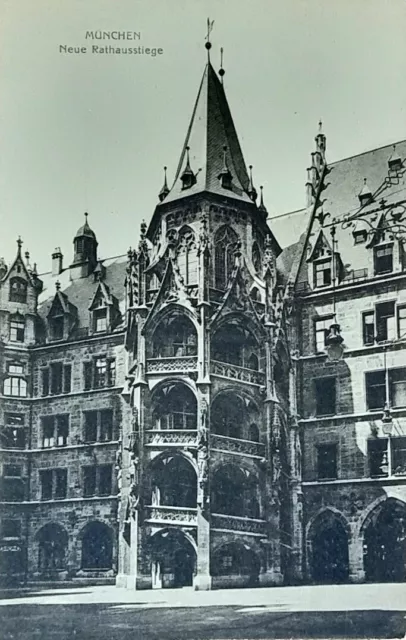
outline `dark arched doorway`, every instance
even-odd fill
[[[38,544],[38,569],[41,574],[46,575],[48,579],[56,578],[58,573],[66,569],[66,556],[68,544],[68,534],[61,526],[55,523],[49,523],[43,527],[37,534]]]
[[[112,530],[106,525],[100,522],[92,522],[86,526],[82,534],[82,551],[81,568],[93,570],[107,570],[112,568],[113,548],[113,539]]]
[[[376,582],[406,582],[406,505],[396,500],[389,499],[376,507],[369,518],[364,534],[364,561],[365,577],[367,581]]]
[[[189,387],[181,383],[167,383],[154,394],[152,405],[152,428],[160,430],[197,430],[197,401],[195,396]]]
[[[193,585],[193,578],[196,572],[196,553],[192,544],[182,531],[175,529],[161,531],[154,535],[150,541],[151,549],[152,571],[152,584],[153,588],[177,588],[191,586]]]
[[[348,542],[348,537],[346,529],[338,516],[329,512],[320,516],[313,525],[311,539],[311,556],[310,560],[312,577],[315,582],[322,583],[337,583],[344,582],[348,579],[349,573]]]

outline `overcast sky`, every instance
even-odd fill
[[[406,0],[162,0],[0,0],[0,77],[2,98],[0,108],[0,255],[11,261],[15,254],[15,241],[19,233],[41,272],[49,269],[53,248],[60,246],[68,264],[72,259],[72,240],[86,210],[99,242],[99,254],[104,257],[122,254],[138,240],[139,223],[152,215],[162,183],[162,167],[167,163],[169,179],[175,170],[206,60],[204,41],[207,16],[214,20],[212,62],[219,69],[219,47],[224,46],[225,88],[247,165],[253,163],[256,186],[263,184],[267,207],[272,216],[304,206],[306,173],[318,120],[322,117],[327,138],[328,160],[332,161],[406,138]],[[87,29],[141,31],[140,43],[116,42],[120,46],[162,47],[164,53],[158,57],[128,55],[60,54],[59,45],[92,47],[85,37]]]

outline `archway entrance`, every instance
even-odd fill
[[[59,525],[55,523],[49,523],[43,527],[37,534],[38,544],[38,569],[40,573],[46,575],[49,579],[56,578],[59,571],[63,571],[66,567],[66,555],[68,543],[68,535],[65,530]]]
[[[82,556],[81,569],[104,570],[112,569],[113,541],[112,530],[106,524],[99,522],[93,522],[86,525],[82,535]]]
[[[315,582],[322,583],[337,583],[344,582],[348,579],[349,571],[348,544],[348,538],[346,530],[343,524],[339,518],[330,512],[320,516],[313,525],[311,539],[311,556],[310,561],[312,578]]]
[[[364,564],[366,581],[374,582],[406,582],[406,506],[394,499],[389,499],[382,503],[373,511],[365,529],[364,538]]]
[[[153,588],[178,588],[192,586],[194,577],[196,570],[196,553],[192,544],[182,531],[174,529],[172,530],[165,530],[155,534],[151,540],[152,580],[152,584]]]

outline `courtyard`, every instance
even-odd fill
[[[363,585],[333,585],[196,592],[188,588],[136,592],[113,587],[69,587],[65,589],[10,591],[1,593],[0,606],[1,640],[31,640],[43,638],[47,640],[83,639],[134,640],[177,640],[181,639],[200,640],[296,638],[403,638],[406,633],[406,584],[367,584]]]

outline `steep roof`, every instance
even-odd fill
[[[340,255],[344,267],[343,279],[348,280],[371,277],[372,273],[368,273],[370,242],[355,243],[353,231],[364,229],[371,240],[371,229],[376,227],[382,214],[387,207],[406,199],[406,140],[397,143],[395,152],[392,145],[387,145],[329,164],[320,197],[320,204],[316,207],[311,220],[307,245],[303,248],[309,256],[322,229],[330,240],[330,229],[334,221],[336,232],[336,249]],[[403,161],[403,167],[398,171],[389,171],[388,159],[395,154]],[[365,178],[373,199],[365,204],[360,202],[359,195],[364,192]],[[346,216],[359,213],[363,213],[352,226],[340,224]]]
[[[225,195],[247,202],[252,202],[247,192],[249,181],[246,167],[236,131],[223,86],[209,61],[205,68],[194,108],[172,187],[164,201],[166,203],[204,191]],[[196,181],[192,187],[183,190],[181,176],[187,165],[187,153],[189,147],[190,167],[195,175]],[[226,161],[232,176],[232,188],[225,190],[221,185],[219,177],[224,166],[224,147],[226,147]]]
[[[60,290],[68,301],[77,308],[78,327],[76,332],[78,337],[85,336],[89,327],[89,309],[100,283],[95,279],[94,274],[79,279],[71,280],[70,268],[66,268],[61,274],[53,276],[50,272],[40,275],[43,282],[43,290],[39,297],[38,304],[38,314],[45,322],[55,296],[55,286],[58,280],[60,284]],[[123,255],[101,261],[105,269],[103,281],[107,286],[110,294],[117,298],[123,320],[125,312],[125,290],[124,283],[126,274],[127,256]]]

